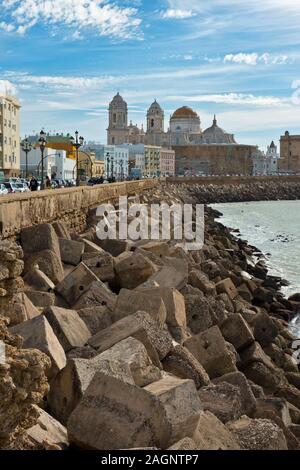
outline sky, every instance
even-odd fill
[[[140,125],[146,121],[146,110],[156,98],[165,111],[165,129],[173,111],[183,105],[191,107],[199,113],[203,130],[209,127],[215,113],[221,127],[234,134],[239,143],[259,145],[264,150],[273,139],[277,144],[280,137],[286,130],[300,135],[300,0],[290,0],[142,0],[0,0],[0,91],[18,96],[21,102],[21,131],[23,135],[42,130],[69,133],[78,129],[85,139],[106,142],[107,108],[114,95],[119,91],[128,104],[130,120]]]

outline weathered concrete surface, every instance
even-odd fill
[[[100,204],[119,197],[120,196],[133,195],[149,188],[155,187],[157,180],[145,179],[146,180],[117,183],[106,185],[99,185],[92,187],[87,186],[75,188],[66,188],[54,191],[48,190],[31,193],[16,194],[2,197],[0,201],[0,239],[12,237],[18,237],[22,228],[29,227],[37,224],[54,222],[59,220],[66,223],[67,227],[72,231],[80,231],[84,230],[89,209],[95,208]]]

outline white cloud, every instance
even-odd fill
[[[180,9],[173,9],[171,8],[164,11],[161,13],[161,17],[164,19],[178,19],[178,20],[190,18],[194,16],[195,16],[195,14],[192,10]]]
[[[4,31],[9,33],[10,32],[14,31],[15,29],[13,25],[12,24],[8,24],[5,22],[1,22],[0,25],[0,29]]]
[[[286,55],[273,55],[266,53],[260,55],[257,53],[239,53],[235,54],[229,54],[225,55],[224,59],[224,63],[232,62],[234,63],[252,65],[256,65],[260,63],[263,63],[267,65],[284,64],[288,63],[289,57]]]
[[[17,87],[9,81],[7,80],[0,80],[0,93],[9,95],[13,95],[13,96],[17,95]]]
[[[218,94],[204,95],[185,97],[180,97],[183,101],[188,102],[202,102],[222,104],[235,105],[257,106],[262,107],[282,107],[287,106],[292,103],[290,98],[282,98],[271,96],[256,96],[251,94],[233,93],[229,93],[227,94]]]
[[[188,54],[184,56],[184,60],[189,61],[193,60],[193,56],[190,54]]]
[[[6,24],[8,28],[14,28],[20,34],[25,34],[27,30],[40,23],[48,25],[63,25],[69,28],[81,30],[86,28],[92,29],[102,36],[111,36],[124,39],[136,37],[141,37],[141,33],[140,28],[141,20],[138,16],[138,10],[134,7],[120,7],[115,1],[105,0],[0,0],[0,7],[6,14],[9,19]]]

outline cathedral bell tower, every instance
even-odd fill
[[[118,92],[117,94],[110,103],[109,108],[109,126],[107,130],[107,141],[108,145],[118,145],[128,143],[129,132],[128,131],[128,111],[127,104]]]
[[[164,134],[164,113],[160,105],[155,100],[152,104],[148,110],[147,115],[147,143],[151,145],[161,145],[162,137],[163,132]]]

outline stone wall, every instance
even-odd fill
[[[50,223],[57,220],[64,221],[70,230],[78,232],[85,230],[86,220],[89,210],[95,208],[99,204],[123,196],[139,193],[146,189],[152,188],[157,184],[157,180],[147,179],[148,180],[134,181],[103,185],[99,185],[92,187],[66,188],[58,190],[46,190],[41,192],[17,194],[1,197],[0,202],[0,240],[11,238],[17,238],[22,228],[42,223]]]
[[[224,176],[190,177],[171,177],[167,179],[167,183],[178,184],[187,184],[220,185],[229,184],[227,185],[242,184],[265,183],[279,182],[284,183],[282,182],[300,183],[300,176],[293,176],[230,176]]]

